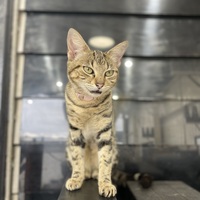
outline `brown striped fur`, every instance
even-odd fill
[[[118,70],[121,59],[128,45],[127,41],[121,43],[116,46],[107,52],[97,51],[90,50],[90,49],[81,36],[75,29],[69,29],[67,40],[68,50],[68,61],[67,65],[68,73],[67,73],[69,82],[67,83],[65,95],[66,101],[67,113],[70,131],[66,149],[69,161],[72,167],[72,173],[71,178],[66,181],[66,188],[72,191],[80,188],[84,180],[90,178],[98,179],[99,194],[108,197],[116,195],[116,189],[111,180],[112,167],[117,161],[116,157],[117,153],[115,134],[113,128],[113,124],[112,95],[111,90],[116,83],[118,76]]]

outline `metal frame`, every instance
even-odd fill
[[[1,160],[0,165],[0,199],[5,199],[7,195],[6,194],[6,187],[9,185],[6,185],[6,178],[7,180],[6,172],[7,156],[8,158],[7,151],[8,128],[9,120],[9,112],[10,106],[9,108],[10,88],[10,77],[11,71],[10,73],[11,56],[12,36],[13,6],[14,2],[10,0],[4,0],[0,2],[0,3],[3,8],[5,17],[4,24],[4,37],[2,38],[3,48],[3,55],[1,55],[3,59],[2,65],[2,69],[3,73],[1,78],[2,86],[1,84],[2,89],[1,100],[0,127],[0,156]]]

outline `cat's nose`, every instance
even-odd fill
[[[100,89],[105,85],[102,83],[96,83],[97,88]]]

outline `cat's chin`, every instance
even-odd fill
[[[95,98],[100,97],[102,93],[91,93],[91,96]]]

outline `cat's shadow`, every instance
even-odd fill
[[[63,187],[58,199],[56,200],[117,200],[116,197],[107,198],[100,196],[98,192],[98,187],[97,182],[98,181],[90,179],[92,180],[88,180],[84,181],[84,183],[81,189],[74,191],[69,191],[64,187]]]

